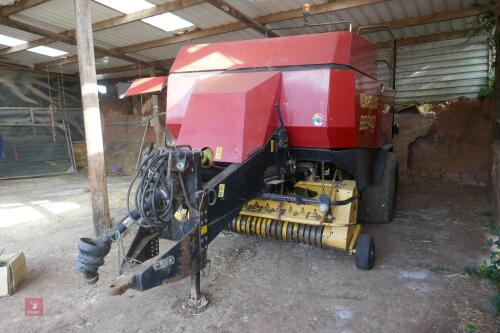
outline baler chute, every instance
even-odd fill
[[[147,155],[136,176],[138,186],[129,188],[134,204],[129,210],[129,214],[108,233],[95,240],[81,239],[76,267],[91,284],[99,278],[97,271],[113,240],[119,238],[125,229],[134,224],[138,225],[138,231],[122,263],[119,278],[112,286],[114,293],[121,293],[129,288],[143,290],[191,276],[193,300],[199,297],[200,271],[207,265],[207,245],[224,229],[265,238],[302,243],[325,248],[336,248],[355,255],[356,266],[361,269],[372,269],[374,261],[374,242],[372,236],[360,235],[361,227],[358,223],[358,208],[374,222],[387,222],[392,218],[395,186],[395,163],[391,151],[392,125],[392,91],[374,79],[375,49],[371,43],[348,31],[300,36],[189,46],[181,50],[170,72],[167,96],[167,124],[178,144],[152,151]],[[159,238],[171,239],[176,243],[165,253],[159,254]]]

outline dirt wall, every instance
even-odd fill
[[[428,121],[422,122],[417,120],[423,115],[406,115],[415,117],[414,125],[420,123],[422,132],[428,127],[427,134],[416,137],[414,141],[408,142],[407,156],[402,158],[407,160],[406,167],[401,169],[402,175],[413,179],[428,179],[453,181],[461,184],[482,185],[487,185],[490,181],[491,160],[490,155],[490,145],[493,140],[494,128],[492,117],[492,104],[490,100],[481,101],[464,98],[461,98],[434,106],[434,119],[430,128]],[[416,131],[410,127],[401,126],[401,132],[409,131]]]

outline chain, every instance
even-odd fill
[[[109,233],[106,235],[112,242],[116,242],[117,244],[118,265],[118,269],[120,270],[122,265],[122,261],[125,261],[127,265],[128,271],[132,271],[132,265],[131,267],[130,262],[135,262],[141,264],[143,263],[139,261],[134,259],[132,259],[127,257],[124,248],[122,235],[119,231],[115,231],[111,233]]]

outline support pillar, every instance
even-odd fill
[[[164,139],[163,132],[163,128],[160,121],[160,117],[157,115],[159,112],[159,104],[158,95],[154,94],[153,93],[151,97],[152,107],[152,115],[154,116],[151,120],[151,124],[154,129],[155,133],[155,144],[157,149],[163,146]],[[152,77],[156,76],[156,69],[154,66],[151,70],[151,75]]]
[[[104,158],[102,130],[98,96],[92,28],[90,0],[74,0],[77,44],[79,69],[83,111],[88,162],[88,170],[92,208],[92,212],[94,232],[97,237],[105,230],[111,227],[109,212],[109,208]]]

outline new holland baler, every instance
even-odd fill
[[[127,201],[128,214],[113,229],[96,239],[81,238],[75,267],[90,285],[98,280],[98,271],[110,249],[112,241],[121,239],[123,232],[133,225],[137,226],[134,238],[122,261],[119,278],[111,285],[113,293],[120,294],[128,289],[145,290],[190,276],[192,280],[191,297],[197,300],[200,294],[200,272],[207,264],[207,246],[224,229],[260,237],[342,250],[355,256],[356,266],[361,269],[372,269],[374,261],[375,249],[373,237],[361,233],[359,221],[380,223],[392,220],[397,178],[397,164],[392,153],[393,117],[393,92],[375,79],[375,46],[367,40],[350,31],[186,46],[181,49],[169,73],[166,108],[167,125],[177,143],[149,151],[130,186]],[[159,254],[159,238],[174,241],[169,249]]]

